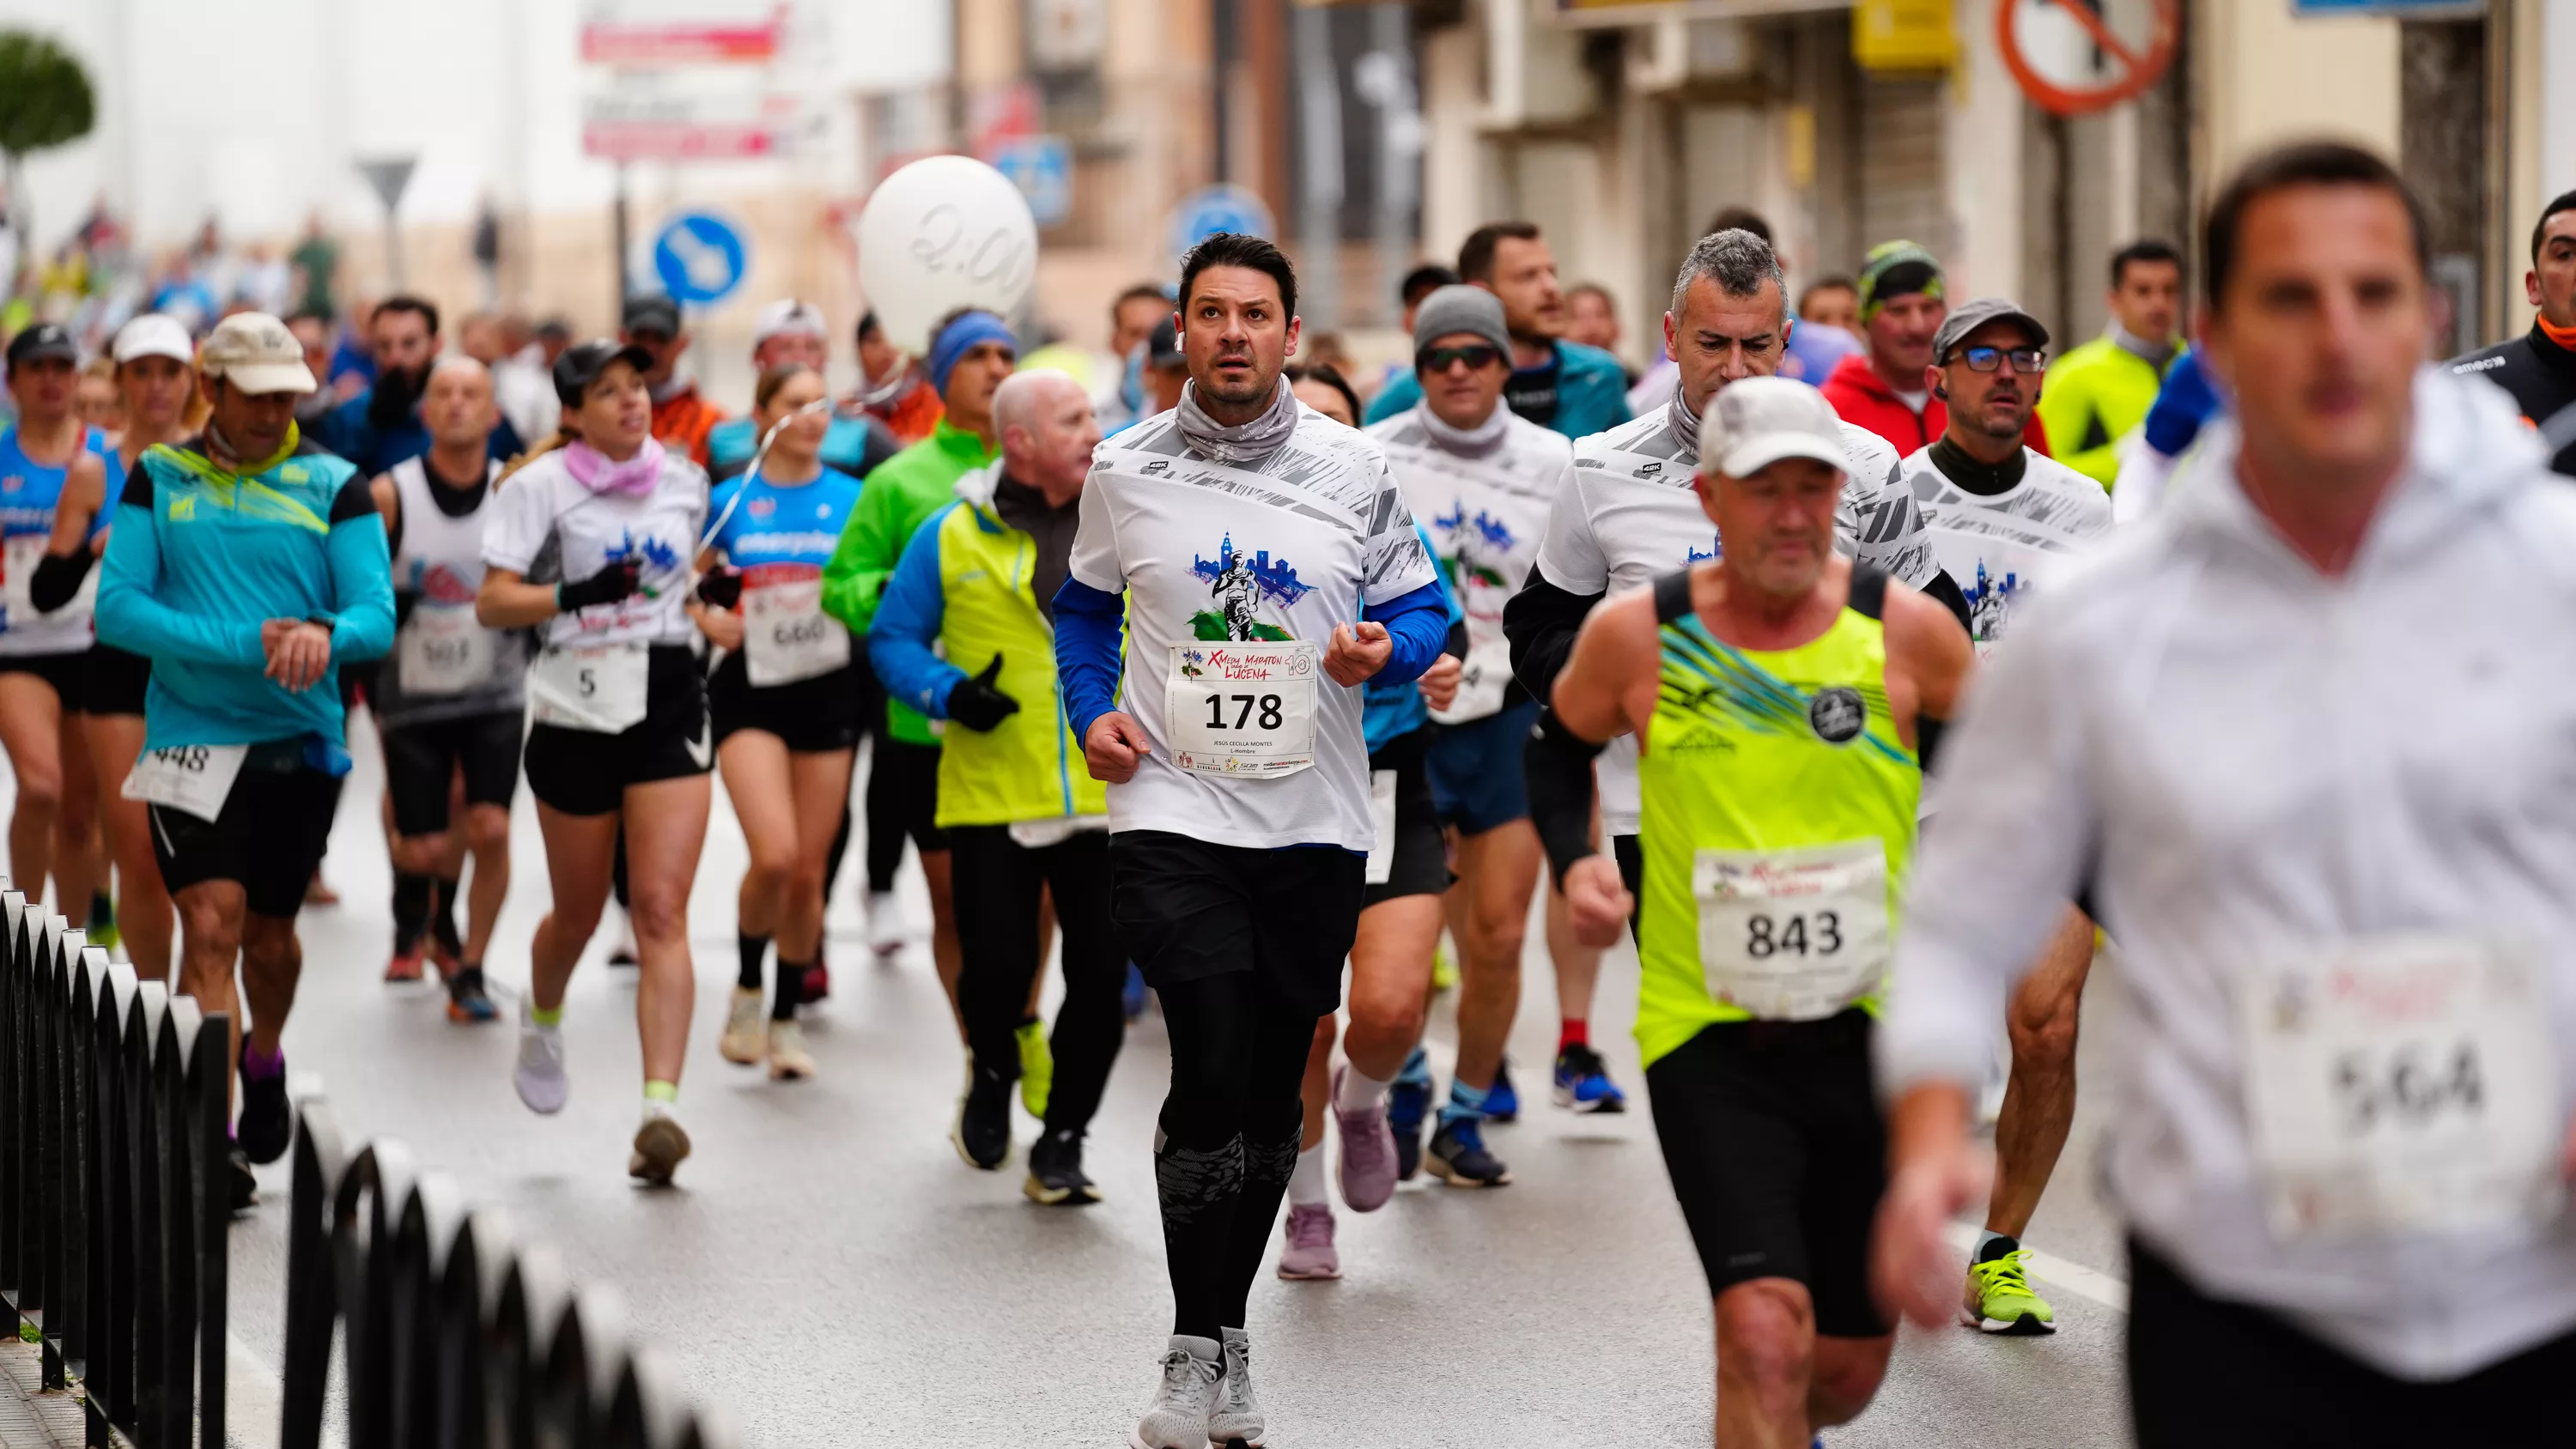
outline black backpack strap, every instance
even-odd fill
[[[1672,623],[1692,613],[1691,571],[1687,568],[1657,577],[1651,586],[1659,625]]]
[[[1883,620],[1888,577],[1882,570],[1867,562],[1853,561],[1847,606],[1865,617],[1875,620]]]

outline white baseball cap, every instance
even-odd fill
[[[829,340],[829,332],[822,310],[813,304],[791,298],[774,301],[764,306],[757,316],[753,342],[755,349],[776,335],[808,335]]]
[[[117,332],[112,349],[113,360],[120,365],[146,357],[165,357],[189,365],[195,361],[194,347],[187,328],[175,318],[162,313],[145,313],[132,318]]]
[[[292,393],[307,394],[317,391],[317,384],[306,364],[301,344],[279,318],[262,312],[244,312],[220,320],[206,342],[198,364],[208,376],[223,379],[242,392],[254,394]]]
[[[1704,414],[1700,434],[1701,473],[1743,479],[1778,461],[1806,457],[1847,473],[1850,461],[1842,442],[1839,416],[1816,388],[1798,380],[1756,375],[1725,385],[1711,397]]]

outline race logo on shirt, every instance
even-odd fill
[[[1252,554],[1238,549],[1228,532],[1214,561],[1194,554],[1192,573],[1209,582],[1213,606],[1190,615],[1191,636],[1202,641],[1291,641],[1295,635],[1256,616],[1265,599],[1287,609],[1311,591],[1285,559],[1274,560],[1266,548]]]
[[[747,504],[746,511],[749,517],[755,520],[767,519],[775,513],[777,505],[774,499],[766,496],[752,498]]]
[[[1460,587],[1470,579],[1492,589],[1512,588],[1503,567],[1520,542],[1504,520],[1480,508],[1470,517],[1462,500],[1446,514],[1433,517],[1430,525],[1441,534],[1446,571],[1453,587]]]
[[[1712,535],[1710,551],[1701,552],[1694,546],[1686,542],[1683,564],[1687,567],[1704,562],[1713,562],[1722,556],[1722,540],[1715,535]]]
[[[1845,744],[1859,736],[1867,725],[1868,711],[1864,699],[1857,690],[1847,686],[1834,686],[1818,691],[1810,702],[1808,712],[1811,728],[1820,739],[1832,744]]]
[[[439,604],[460,605],[474,602],[478,591],[459,572],[444,562],[427,564],[415,559],[413,591],[426,600]]]
[[[2029,593],[2029,582],[2016,571],[2007,570],[1997,579],[1981,556],[1976,565],[1973,585],[1964,590],[1970,609],[1972,639],[1979,645],[1988,645],[2005,637],[2013,607]]]

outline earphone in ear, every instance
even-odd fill
[[[1946,384],[1935,384],[1932,390],[1935,398],[1947,401]]]

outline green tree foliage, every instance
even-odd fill
[[[95,91],[78,58],[45,36],[22,30],[0,30],[0,148],[13,164],[28,154],[77,141],[92,129],[96,120]]]

